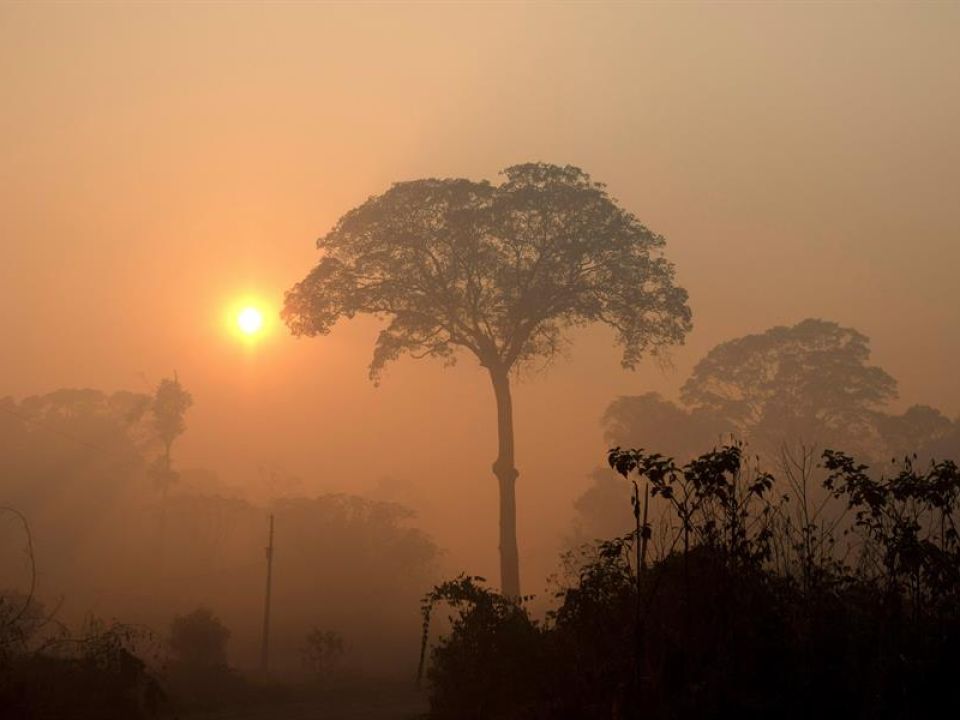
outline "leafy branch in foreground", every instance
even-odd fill
[[[796,462],[785,480],[745,462],[743,446],[731,443],[681,466],[661,454],[615,448],[608,456],[611,466],[637,484],[631,500],[636,529],[619,537],[582,548],[542,625],[531,619],[527,608],[483,587],[479,579],[462,576],[438,587],[424,599],[425,619],[438,601],[448,601],[459,610],[448,636],[440,638],[430,657],[431,717],[509,719],[611,718],[804,717],[895,718],[933,714],[945,704],[960,664],[960,547],[956,523],[960,500],[960,474],[954,462],[933,462],[921,468],[909,457],[884,476],[837,450],[822,453],[819,488],[807,487],[815,464],[809,452]],[[649,566],[633,556],[652,530],[640,515],[640,484],[660,506],[669,541]],[[838,558],[834,535],[846,538],[844,555]],[[423,666],[428,623],[420,651]]]

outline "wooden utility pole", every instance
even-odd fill
[[[271,600],[272,571],[273,551],[274,525],[274,517],[271,513],[269,520],[269,538],[267,547],[265,548],[267,564],[266,585],[263,627],[261,654],[261,672],[265,677],[268,673],[269,639]]]
[[[646,564],[648,537],[650,533],[648,526],[649,485],[649,481],[645,485],[643,512],[642,534],[640,559],[638,565],[638,569],[646,569]]]

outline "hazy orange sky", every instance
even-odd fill
[[[960,4],[603,5],[589,4],[8,4],[0,5],[0,300],[0,395],[22,396],[70,385],[147,391],[175,369],[196,400],[177,452],[181,466],[208,466],[229,483],[255,485],[261,464],[302,476],[308,487],[372,491],[414,502],[456,566],[491,575],[496,565],[495,423],[490,383],[469,358],[449,372],[436,363],[401,361],[376,389],[366,379],[376,323],[355,321],[326,338],[296,341],[279,328],[253,349],[223,333],[222,314],[240,296],[254,293],[277,310],[284,292],[318,259],[313,243],[344,212],[398,180],[440,175],[495,179],[499,168],[530,160],[577,164],[608,185],[612,194],[668,241],[667,252],[691,298],[695,329],[666,370],[649,361],[633,374],[620,370],[611,334],[597,330],[579,334],[569,359],[516,389],[521,557],[525,569],[548,567],[586,473],[604,457],[598,417],[612,397],[655,389],[672,396],[695,361],[720,340],[813,316],[854,326],[873,339],[874,359],[900,381],[900,406],[921,401],[960,414],[960,301],[956,279],[960,261]]]

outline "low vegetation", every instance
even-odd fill
[[[454,609],[451,630],[433,647],[427,671],[433,718],[531,718],[890,717],[923,716],[943,706],[960,662],[960,544],[957,532],[960,473],[954,462],[933,462],[920,469],[908,458],[881,477],[841,452],[826,451],[818,463],[800,463],[803,473],[785,472],[779,478],[748,463],[741,445],[729,445],[678,467],[670,458],[638,451],[611,450],[610,466],[634,482],[634,531],[567,555],[568,577],[558,583],[555,608],[542,620],[533,619],[525,599],[506,598],[485,587],[481,579],[463,576],[436,587],[424,602],[424,648],[434,607],[445,602]],[[655,522],[645,522],[646,496],[658,510]],[[815,468],[822,476],[816,487],[809,487]]]

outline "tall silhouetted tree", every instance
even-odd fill
[[[175,373],[173,378],[162,379],[154,395],[152,410],[156,432],[163,446],[163,453],[153,471],[165,497],[175,475],[172,468],[171,452],[173,443],[185,430],[185,414],[192,404],[192,397],[183,387]]]
[[[680,391],[684,403],[694,411],[713,414],[750,439],[777,446],[786,440],[815,441],[829,435],[830,441],[861,452],[877,446],[875,419],[877,409],[896,396],[896,381],[881,368],[869,364],[869,338],[854,329],[842,327],[836,323],[817,319],[807,319],[791,327],[779,326],[760,334],[749,335],[722,343],[709,352],[696,366]]]
[[[509,167],[502,185],[459,179],[429,179],[399,183],[346,214],[316,245],[325,254],[310,274],[287,293],[282,315],[294,335],[327,334],[338,319],[366,313],[389,320],[377,341],[369,373],[376,382],[385,364],[406,353],[418,358],[432,355],[453,363],[457,351],[468,350],[490,374],[497,406],[499,452],[493,467],[500,489],[500,554],[502,591],[512,597],[520,594],[516,533],[514,435],[509,374],[519,366],[549,360],[561,348],[566,328],[599,321],[612,327],[623,350],[622,365],[632,369],[644,352],[682,341],[692,322],[685,290],[675,285],[673,266],[660,255],[665,242],[609,197],[602,185],[577,168],[535,163]]]

